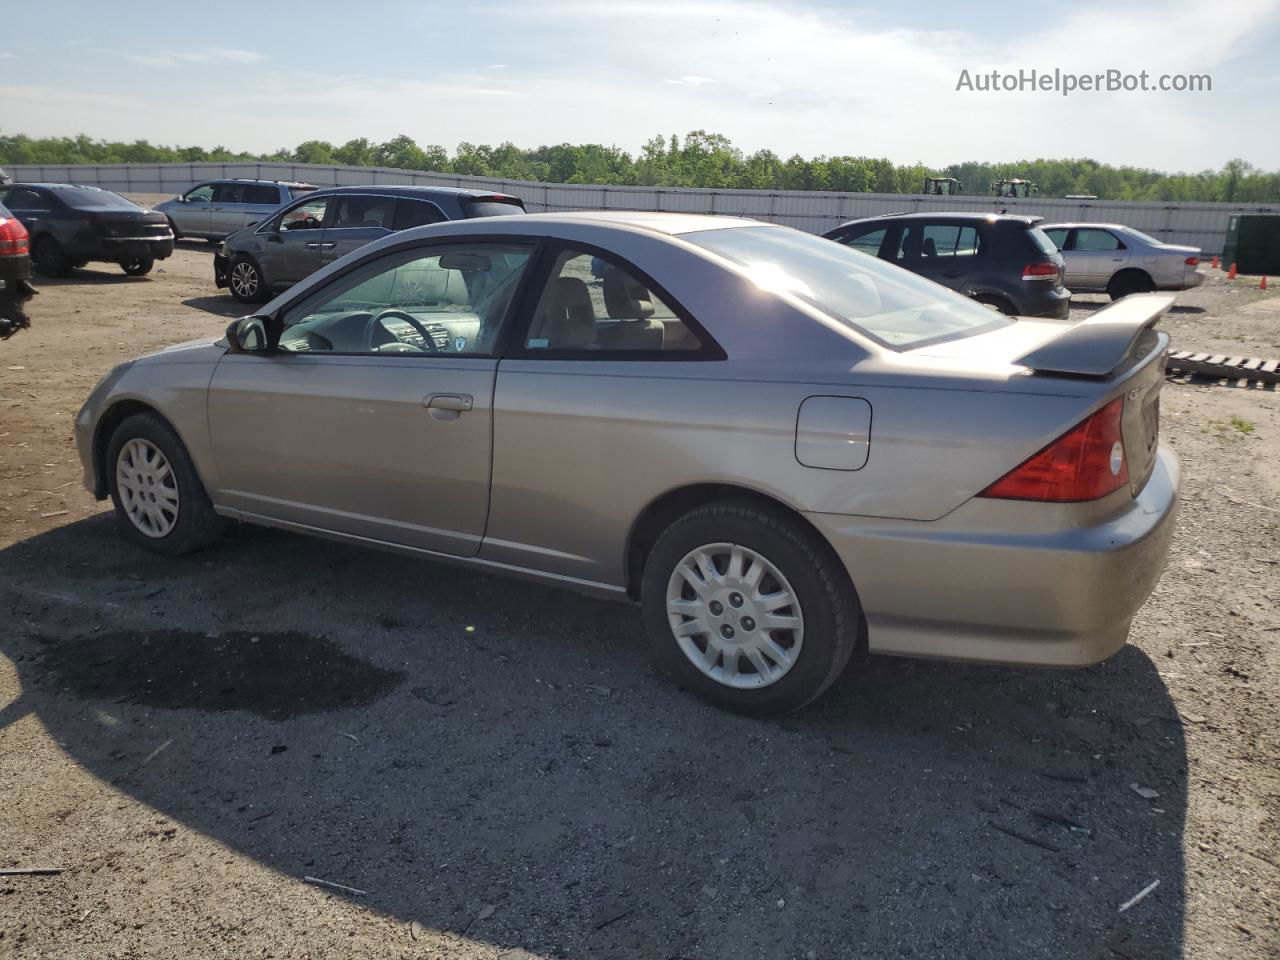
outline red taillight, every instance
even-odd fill
[[[1058,265],[1050,261],[1029,264],[1023,268],[1022,280],[1055,280],[1059,274],[1059,269]]]
[[[15,218],[6,218],[0,217],[0,256],[28,255],[29,251],[29,235],[23,224]]]
[[[1199,256],[1192,256],[1185,259],[1185,264],[1191,266],[1197,266],[1199,262]]]
[[[1061,502],[1074,502],[1098,499],[1124,486],[1128,481],[1127,459],[1125,455],[1121,424],[1125,397],[1118,397],[986,489],[979,496],[994,498]]]

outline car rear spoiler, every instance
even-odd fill
[[[1152,326],[1169,310],[1176,298],[1171,294],[1140,294],[1128,296],[1067,328],[1060,334],[1014,362],[1041,372],[1106,377],[1123,361],[1143,332]]]

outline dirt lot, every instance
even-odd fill
[[[422,562],[262,530],[240,529],[212,552],[179,562],[161,561],[121,542],[104,507],[81,489],[70,420],[94,381],[115,362],[159,346],[219,331],[239,309],[211,287],[211,246],[190,243],[143,280],[104,267],[41,286],[32,328],[0,346],[0,868],[62,866],[59,876],[0,877],[0,955],[54,958],[705,958],[1276,958],[1280,948],[1280,393],[1169,382],[1164,391],[1164,434],[1184,460],[1184,507],[1169,568],[1120,655],[1087,671],[1046,672],[876,659],[851,672],[815,710],[781,722],[754,722],[707,709],[651,673],[637,610]],[[1178,347],[1280,356],[1280,302],[1220,276],[1181,298],[1168,323]],[[350,897],[303,884],[308,874],[367,891]],[[1160,886],[1125,913],[1118,907],[1156,879]],[[1079,316],[1102,302],[1084,297]]]

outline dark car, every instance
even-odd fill
[[[314,191],[286,206],[262,223],[242,229],[226,238],[214,262],[216,286],[229,288],[234,298],[247,304],[262,301],[357,248],[396,231],[443,221],[525,213],[522,201],[514,196],[474,190],[418,186],[349,186]]]
[[[165,214],[147,210],[118,194],[94,186],[50,183],[13,183],[0,189],[0,200],[26,227],[30,234],[31,256],[36,270],[46,276],[62,277],[91,261],[116,262],[128,275],[139,276],[148,273],[156,260],[170,257],[174,248],[174,238]]]
[[[0,204],[0,339],[6,339],[18,330],[29,325],[29,321],[22,306],[35,292],[29,281],[31,271],[29,253],[29,235],[23,224]]]
[[[1048,236],[1036,226],[1041,218],[1001,214],[965,213],[922,213],[890,215],[846,222],[823,236],[893,263],[957,291],[1006,314],[1060,319],[1067,318],[1071,293],[1063,284],[1064,259]]]

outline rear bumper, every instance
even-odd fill
[[[82,259],[96,261],[117,261],[125,258],[150,256],[155,259],[165,259],[172,255],[174,248],[174,240],[171,234],[167,237],[153,238],[131,238],[101,237],[74,245],[68,250],[68,254],[75,259]]]
[[[1064,287],[1057,289],[1050,289],[1038,291],[1033,294],[1029,293],[1016,304],[1021,316],[1050,319],[1067,319],[1069,315],[1071,291]]]
[[[1136,498],[1123,497],[1117,510],[1094,525],[1045,527],[1044,516],[1057,509],[1043,504],[973,500],[937,522],[882,521],[825,514],[807,515],[840,554],[859,593],[866,617],[871,652],[983,662],[1049,666],[1081,666],[1104,660],[1124,646],[1132,618],[1151,593],[1164,568],[1177,510],[1180,469],[1175,454],[1161,447],[1151,477]]]

